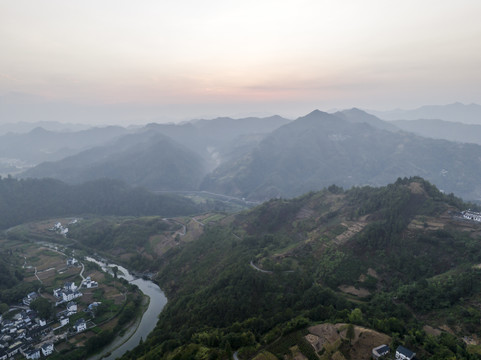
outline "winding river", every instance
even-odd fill
[[[95,263],[102,267],[102,270],[107,272],[112,273],[111,268],[116,266],[119,270],[118,277],[123,278],[133,284],[137,285],[142,292],[150,298],[149,306],[142,316],[140,323],[137,328],[131,329],[126,332],[123,337],[117,338],[109,345],[103,349],[102,353],[90,358],[89,360],[99,359],[112,360],[121,356],[126,352],[136,347],[139,343],[141,339],[145,340],[147,336],[156,326],[159,315],[168,301],[161,289],[153,282],[132,276],[126,268],[115,264],[107,264],[90,257],[84,259]]]

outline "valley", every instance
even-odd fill
[[[481,360],[481,45],[481,0],[437,1],[218,1],[99,1],[0,1],[0,307],[0,360]]]
[[[252,209],[238,213],[200,213],[196,215],[168,218],[161,216],[134,217],[86,216],[74,221],[66,219],[52,219],[28,223],[9,229],[5,234],[4,246],[18,254],[18,263],[24,266],[24,284],[36,284],[44,289],[46,297],[59,282],[58,277],[80,280],[89,276],[103,288],[101,302],[125,309],[127,284],[83,261],[63,274],[59,273],[68,255],[95,254],[152,279],[164,290],[169,300],[150,335],[142,338],[140,344],[123,355],[122,359],[147,359],[151,356],[169,359],[206,354],[211,357],[227,358],[236,351],[239,359],[282,357],[317,359],[369,359],[372,348],[385,344],[394,352],[401,345],[416,352],[419,358],[429,358],[448,351],[461,359],[469,359],[477,354],[481,345],[476,334],[480,330],[481,306],[477,300],[481,293],[481,223],[461,218],[459,213],[474,204],[464,204],[460,199],[446,195],[421,178],[404,178],[384,188],[365,187],[346,190],[336,186],[289,200],[282,199],[270,200]],[[88,331],[72,342],[55,345],[56,353],[72,359],[82,359],[81,351],[88,351]],[[118,333],[118,316],[98,328],[92,339],[100,340],[104,334]],[[88,291],[81,301],[94,300],[96,289]],[[58,225],[56,231],[49,230],[58,222],[68,225],[68,232],[60,233],[64,227]],[[354,336],[350,339],[345,332],[348,326],[354,326]],[[45,246],[46,242],[55,244],[58,250]],[[326,328],[333,334],[323,339]]]

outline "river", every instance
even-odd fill
[[[124,336],[116,339],[102,351],[102,353],[89,359],[95,359],[112,360],[121,356],[126,352],[136,347],[139,343],[141,339],[145,340],[147,336],[156,326],[159,315],[168,301],[161,289],[153,282],[132,276],[128,270],[121,266],[113,264],[106,264],[90,257],[84,258],[89,261],[94,262],[101,266],[104,271],[112,273],[111,268],[116,266],[119,270],[118,277],[123,278],[133,284],[137,285],[142,292],[150,298],[149,306],[142,316],[140,323],[137,328],[128,330]],[[109,356],[102,357],[109,352]],[[123,338],[130,337],[125,341]]]

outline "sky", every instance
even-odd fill
[[[425,104],[470,103],[481,103],[481,0],[329,0],[244,0],[240,1],[222,0],[146,0],[136,1],[114,0],[0,0],[0,98],[9,99],[24,96],[23,101],[45,102],[92,109],[123,109],[139,120],[150,118],[173,120],[210,116],[263,115],[278,114],[294,118],[317,108],[324,110],[357,107],[384,110],[395,108],[414,108]]]

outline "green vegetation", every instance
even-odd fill
[[[30,308],[33,310],[37,311],[38,315],[43,319],[45,319],[49,320],[53,318],[54,314],[54,312],[53,303],[46,299],[41,297],[39,297],[30,304]]]
[[[421,138],[412,134],[386,130],[385,126],[390,126],[377,119],[376,123],[366,124],[368,115],[360,111],[350,119],[338,113],[330,114],[316,110],[309,114],[279,128],[269,134],[254,148],[231,161],[223,163],[204,178],[202,189],[252,199],[262,200],[279,197],[289,197],[298,196],[309,191],[318,190],[333,184],[347,188],[361,184],[386,185],[399,176],[413,176],[422,173],[424,177],[446,191],[453,192],[466,199],[480,199],[481,191],[478,185],[481,177],[481,146],[473,144],[463,144],[441,140]]]
[[[279,199],[268,201],[252,210],[224,218],[216,215],[205,216],[205,225],[193,241],[175,242],[159,255],[151,251],[151,238],[167,232],[173,238],[180,225],[157,218],[108,218],[88,219],[72,227],[69,240],[74,244],[119,254],[122,247],[124,261],[137,270],[150,269],[169,299],[156,328],[138,347],[124,355],[122,359],[229,359],[236,350],[241,358],[282,358],[301,353],[309,359],[349,359],[361,328],[372,329],[390,335],[392,348],[403,344],[424,359],[477,359],[478,347],[466,345],[462,338],[473,336],[481,331],[481,312],[478,299],[481,294],[481,225],[456,218],[459,211],[472,206],[451,195],[445,195],[421,178],[405,178],[383,188],[357,187],[347,191],[335,185],[319,192],[312,192],[291,200]],[[106,319],[113,311],[118,314],[117,328],[100,332],[87,342],[82,352],[72,349],[63,355],[70,359],[79,359],[112,337],[122,326],[131,322],[140,306],[141,298],[133,294],[121,308],[101,299],[106,295],[99,289],[94,292],[94,299],[102,301],[97,319]],[[318,355],[306,339],[309,326],[321,323],[339,324],[343,336],[322,348]],[[125,286],[120,280],[107,276],[106,284]],[[440,335],[431,334],[424,325],[429,325],[439,331]],[[250,266],[251,262],[269,273]]]
[[[69,238],[72,238],[89,248],[94,248],[98,250],[109,250],[115,247],[121,247],[128,251],[132,251],[140,247],[144,247],[148,246],[148,240],[152,235],[169,230],[171,231],[181,226],[172,226],[169,222],[163,221],[161,217],[147,217],[145,218],[128,218],[124,219],[110,218],[95,218],[81,222],[69,227]]]
[[[198,212],[200,208],[189,200],[183,197],[175,195],[155,195],[141,188],[132,188],[118,181],[110,180],[97,180],[78,185],[68,185],[57,180],[47,179],[31,179],[19,180],[9,177],[0,179],[0,230],[32,220],[41,219],[58,216],[71,216],[85,214],[108,215],[131,215],[135,216],[161,214],[165,216],[172,216],[190,214]]]
[[[313,349],[303,337],[307,325],[322,322],[355,324],[383,332],[393,337],[392,347],[402,344],[428,359],[473,359],[475,351],[459,339],[464,335],[479,333],[481,312],[471,305],[468,312],[471,319],[459,309],[481,294],[481,271],[471,267],[481,260],[480,225],[454,220],[449,213],[461,210],[467,205],[451,195],[444,195],[420,178],[400,179],[393,185],[377,189],[366,187],[345,191],[337,187],[291,200],[271,200],[249,212],[240,214],[227,225],[209,225],[199,239],[170,250],[154,264],[159,271],[157,278],[170,300],[160,317],[158,327],[138,348],[124,355],[123,359],[227,358],[230,351],[238,349],[247,358],[265,351],[279,358],[298,350],[310,359],[318,358]],[[353,326],[348,326],[345,340],[323,353],[324,359],[349,357],[350,341],[354,339]],[[437,327],[449,321],[459,322],[457,337],[444,332],[437,338],[421,329],[427,323]],[[356,289],[366,287],[371,291],[365,299],[341,293],[337,287],[342,284]],[[412,227],[410,222],[419,217],[443,222],[442,228],[432,230],[428,227]],[[264,274],[248,265],[253,258],[256,264],[273,266],[274,272]],[[287,272],[276,266],[290,259],[296,270]],[[452,310],[441,319],[434,316],[436,311]]]

